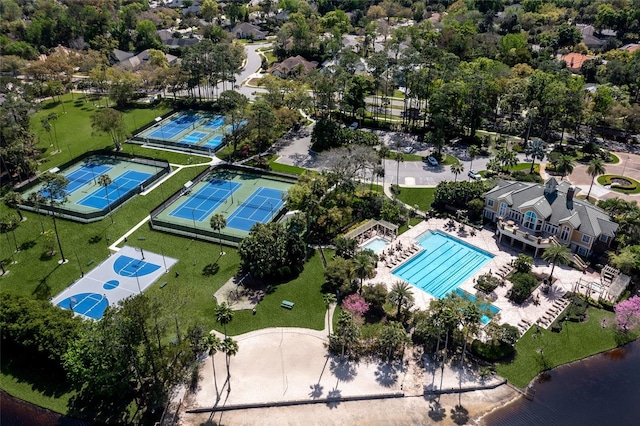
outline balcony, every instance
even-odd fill
[[[525,248],[525,244],[533,248],[535,252],[535,257],[539,256],[537,251],[545,249],[554,243],[555,237],[550,235],[546,235],[541,232],[531,232],[525,228],[520,229],[520,226],[511,220],[498,219],[497,223],[497,227],[499,234],[499,242],[502,242],[503,238],[510,238],[510,244],[513,246],[516,241],[523,243],[523,251]]]

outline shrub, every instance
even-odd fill
[[[509,294],[509,299],[515,303],[520,304],[526,300],[531,294],[538,284],[537,278],[533,275],[529,273],[514,273],[509,279],[513,284],[512,288]]]
[[[478,279],[475,288],[485,293],[485,294],[489,294],[495,290],[500,284],[500,279],[490,274],[482,274]]]
[[[471,351],[478,356],[492,362],[500,360],[513,355],[515,351],[514,346],[507,343],[491,341],[487,343],[484,343],[477,339],[472,342]]]
[[[511,179],[524,182],[538,183],[542,183],[543,179],[537,174],[529,174],[528,171],[517,170],[510,173]]]
[[[513,265],[516,272],[523,273],[527,274],[531,272],[532,267],[533,263],[533,259],[531,256],[523,254],[519,254]]]
[[[468,211],[470,220],[477,220],[481,218],[485,203],[483,199],[477,198],[473,198],[468,204]]]

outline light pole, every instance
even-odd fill
[[[138,274],[138,269],[136,268],[135,272],[136,282],[137,280],[137,285],[139,290],[139,294],[143,293],[141,291],[141,290]]]
[[[194,211],[195,213],[195,209],[192,209],[192,213],[193,225],[195,238],[197,238],[198,237],[196,225],[195,216]]]

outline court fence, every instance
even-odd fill
[[[182,187],[150,212],[150,225],[152,229],[179,235],[191,238],[213,242],[221,241],[228,246],[237,247],[244,238],[243,236],[232,235],[223,233],[219,233],[208,227],[199,228],[177,223],[159,217],[159,214],[181,197],[189,189]],[[212,172],[217,171],[225,170],[257,174],[267,178],[277,180],[288,183],[295,183],[297,177],[283,173],[273,172],[266,172],[265,170],[248,166],[233,164],[219,164],[210,166],[192,180],[192,186],[200,182],[209,176]],[[274,222],[279,220],[286,214],[286,210],[283,205],[271,220]]]
[[[167,161],[163,161],[147,157],[106,150],[98,150],[94,151],[89,151],[65,163],[58,167],[61,171],[87,158],[94,156],[103,156],[114,157],[134,163],[142,164],[161,168],[161,171],[156,173],[143,182],[141,182],[137,191],[131,191],[111,203],[110,210],[108,206],[99,211],[84,212],[67,208],[63,206],[57,205],[52,206],[46,201],[37,205],[26,199],[19,207],[24,210],[51,215],[55,212],[56,217],[84,223],[90,223],[104,219],[109,213],[114,211],[146,188],[152,185],[163,177],[171,172],[171,166]],[[21,188],[24,192],[43,182],[41,174],[38,179],[33,181]]]

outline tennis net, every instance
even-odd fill
[[[246,207],[257,210],[270,211],[277,211],[281,205],[281,201],[266,201],[262,204],[258,204],[247,202],[238,202],[238,205],[242,207]]]
[[[204,193],[198,192],[194,193],[190,192],[186,192],[184,195],[194,198],[198,199],[215,201],[216,202],[220,202],[224,201],[229,197],[230,193],[227,191],[218,191],[222,194],[214,193],[215,194],[209,193]]]

